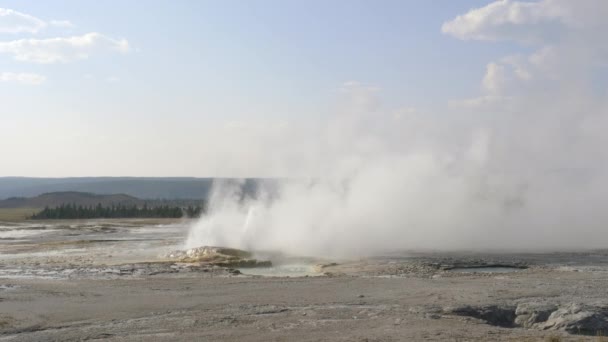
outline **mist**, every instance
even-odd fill
[[[565,111],[554,113],[579,125],[563,125],[540,121],[535,128],[527,114],[505,121],[471,116],[468,120],[443,118],[433,122],[429,114],[412,112],[408,116],[391,116],[372,110],[348,115],[336,115],[315,130],[304,134],[300,126],[285,126],[280,140],[261,148],[255,136],[242,143],[244,159],[251,159],[249,146],[264,152],[257,157],[271,165],[279,165],[278,160],[289,160],[293,164],[281,166],[281,170],[293,169],[286,178],[271,184],[262,183],[256,195],[244,198],[239,184],[219,181],[215,184],[208,214],[192,227],[186,246],[217,245],[258,250],[276,250],[305,255],[347,256],[378,253],[396,249],[519,249],[594,248],[604,246],[608,233],[603,205],[607,197],[606,154],[601,150],[602,137],[586,133],[584,124],[589,118]],[[311,136],[303,142],[292,137]]]
[[[529,55],[515,54],[487,63],[478,96],[427,109],[384,105],[380,86],[348,81],[337,89],[332,114],[309,120],[275,122],[259,121],[232,123],[210,137],[214,150],[206,160],[220,169],[246,176],[281,177],[277,182],[261,185],[255,196],[244,196],[238,183],[216,182],[210,204],[209,213],[194,224],[185,243],[186,247],[216,245],[255,250],[275,250],[299,255],[350,256],[370,255],[393,250],[454,249],[513,250],[585,249],[605,247],[608,240],[607,215],[604,205],[608,199],[607,147],[608,109],[606,84],[598,82],[594,74],[605,72],[608,59],[605,44],[592,44],[598,25],[606,25],[594,13],[607,7],[603,4],[573,9],[569,2],[542,1],[529,6],[561,6],[559,15],[545,17],[525,7],[539,17],[516,20],[506,26],[483,22],[471,27],[470,17],[459,17],[443,25],[443,33],[465,40],[505,40],[534,47]],[[558,29],[546,39],[543,19]],[[500,14],[501,6],[493,6],[491,10]],[[488,13],[472,10],[469,14],[483,15]]]

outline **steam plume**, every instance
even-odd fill
[[[608,240],[608,211],[603,208],[608,198],[608,134],[608,107],[605,84],[592,78],[593,71],[604,71],[608,58],[606,43],[591,44],[601,20],[584,27],[581,18],[594,19],[596,11],[605,9],[605,2],[588,2],[589,7],[572,9],[569,2],[541,1],[529,6],[539,6],[535,15],[551,6],[561,6],[554,16],[518,19],[512,23],[499,20],[501,13],[517,2],[502,2],[471,12],[443,26],[445,32],[461,39],[514,40],[536,45],[538,49],[528,56],[512,55],[488,64],[480,97],[452,102],[448,106],[433,110],[387,108],[381,104],[379,88],[355,82],[345,83],[340,89],[342,99],[334,115],[315,122],[295,122],[265,125],[244,123],[227,128],[214,142],[219,160],[232,170],[282,177],[280,181],[263,184],[256,195],[244,198],[238,183],[217,184],[211,201],[210,214],[192,227],[186,246],[219,245],[261,250],[280,250],[296,254],[341,256],[371,254],[393,249],[540,249],[606,247]],[[543,19],[560,28],[548,41],[542,39],[548,28],[541,26]],[[531,27],[525,27],[533,37],[524,40],[520,26],[529,24],[526,20],[534,21]],[[469,21],[476,16],[487,16],[486,21]],[[506,34],[511,27],[517,35]]]

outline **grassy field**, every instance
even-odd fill
[[[34,213],[35,213],[41,210],[37,208],[0,208],[0,221],[21,221],[25,220],[29,217]]]

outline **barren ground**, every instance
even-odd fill
[[[274,277],[254,276],[255,270],[242,270],[243,274],[224,268],[171,262],[158,257],[164,252],[179,246],[187,230],[188,222],[130,220],[126,221],[48,222],[0,223],[0,340],[21,341],[87,340],[101,339],[113,341],[219,340],[236,341],[407,341],[430,340],[453,341],[545,341],[599,341],[601,332],[580,335],[540,326],[526,328],[512,322],[515,310],[529,304],[562,307],[572,303],[597,308],[608,307],[608,253],[604,251],[545,253],[398,253],[361,260],[337,260],[335,265],[319,267],[308,276],[279,275]],[[527,269],[468,269],[485,265],[521,266]]]

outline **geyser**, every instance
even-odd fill
[[[489,126],[480,130],[475,121],[460,127],[460,136],[438,134],[442,127],[426,126],[427,133],[405,134],[413,129],[396,121],[388,121],[383,131],[363,125],[353,125],[353,119],[364,120],[370,116],[340,117],[313,132],[318,139],[305,142],[311,150],[322,151],[314,158],[303,159],[299,170],[305,170],[311,178],[299,174],[269,183],[261,183],[254,195],[243,194],[241,183],[234,181],[217,181],[210,201],[209,213],[193,226],[186,243],[187,248],[205,245],[225,246],[250,250],[274,250],[303,255],[328,256],[347,256],[371,254],[392,249],[476,249],[585,248],[604,247],[608,237],[608,230],[604,229],[607,213],[599,208],[606,199],[608,180],[599,163],[573,169],[569,156],[558,154],[548,162],[545,155],[556,149],[564,149],[566,143],[557,132],[550,132],[556,140],[538,156],[539,151],[522,148],[521,137],[510,133],[511,127]],[[287,126],[282,147],[300,143],[292,141]],[[359,127],[358,133],[346,134],[339,127]],[[378,123],[387,119],[376,113]],[[336,120],[346,120],[345,124],[336,124]],[[273,147],[268,145],[268,153],[272,153]],[[538,131],[546,138],[548,132]]]
[[[607,151],[608,109],[605,84],[593,76],[605,73],[606,49],[596,32],[606,24],[592,7],[578,7],[568,2],[561,2],[561,16],[536,18],[550,21],[560,29],[546,39],[544,31],[526,16],[515,22],[468,22],[478,16],[461,16],[443,25],[443,32],[461,39],[486,40],[513,40],[536,50],[527,56],[522,54],[508,56],[487,65],[480,96],[423,109],[383,105],[379,99],[379,88],[349,81],[338,89],[342,100],[331,115],[316,115],[287,122],[236,122],[208,136],[213,150],[204,160],[222,176],[233,175],[275,177],[282,179],[271,185],[262,184],[255,195],[244,196],[238,183],[217,181],[210,204],[210,212],[191,228],[186,246],[215,245],[257,250],[278,250],[294,254],[340,256],[371,254],[391,249],[513,249],[602,248],[608,243],[608,212],[603,208],[608,199],[608,155]],[[515,35],[506,34],[513,26],[520,28]],[[529,4],[527,9],[548,3]]]

